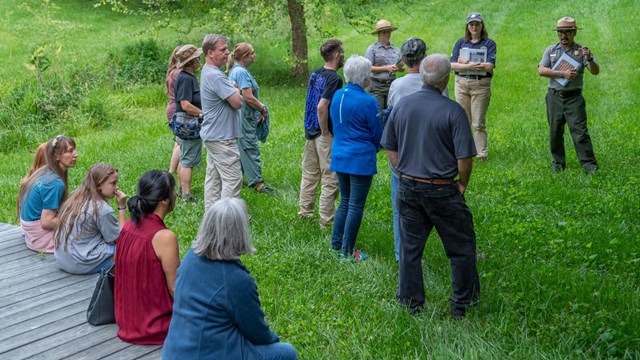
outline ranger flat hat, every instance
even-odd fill
[[[176,52],[176,58],[178,59],[178,63],[176,64],[176,68],[181,68],[190,61],[195,58],[199,57],[202,53],[202,49],[190,44],[184,45]]]
[[[577,26],[576,21],[574,18],[568,17],[564,17],[558,20],[556,29],[554,29],[554,31],[565,30],[576,30],[580,29]]]
[[[375,35],[379,33],[379,32],[388,30],[389,31],[393,31],[397,30],[397,27],[392,26],[390,22],[386,20],[382,19],[377,22],[375,31],[374,31],[370,34]]]

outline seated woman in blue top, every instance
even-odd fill
[[[256,252],[250,242],[246,204],[239,198],[223,198],[210,207],[205,214],[192,247],[186,254],[178,270],[173,309],[173,315],[163,350],[163,359],[297,359],[296,351],[292,344],[280,342],[278,336],[271,331],[264,318],[255,281],[247,269],[239,260],[241,255]]]
[[[60,206],[67,198],[67,175],[68,169],[74,167],[78,156],[75,141],[67,136],[59,135],[47,142],[45,146],[45,165],[35,171],[20,188],[18,196],[18,206],[20,217],[20,226],[24,234],[27,247],[35,251],[42,251],[48,253],[53,253],[54,249],[52,237],[55,228],[58,222],[57,214]]]
[[[366,199],[372,183],[373,175],[377,173],[376,162],[376,154],[381,148],[382,127],[378,114],[377,100],[363,90],[370,85],[371,62],[364,57],[353,55],[344,64],[344,75],[348,85],[335,93],[330,106],[330,114],[333,124],[333,132],[334,136],[330,166],[330,170],[337,172],[341,200],[335,216],[332,234],[332,248],[337,251],[341,251],[340,258],[357,261],[365,260],[367,255],[354,249],[363,214]]]
[[[110,165],[98,163],[91,167],[82,183],[70,196],[60,209],[58,217],[59,221],[53,236],[55,249],[55,257],[61,269],[72,274],[83,274],[98,273],[104,268],[109,268],[114,262],[115,243],[126,220],[126,195],[118,189],[118,170]],[[114,210],[107,201],[115,197],[118,205],[118,216],[117,219]]]

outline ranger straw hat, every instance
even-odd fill
[[[379,32],[388,30],[389,31],[393,31],[397,30],[397,27],[392,26],[390,22],[386,20],[382,19],[377,22],[375,31],[374,31],[370,34],[375,35],[379,33]]]
[[[574,18],[568,17],[564,17],[558,20],[556,29],[553,31],[566,30],[576,30],[580,29],[577,26],[576,21]]]

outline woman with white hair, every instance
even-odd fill
[[[229,197],[218,200],[206,212],[192,247],[185,255],[178,271],[173,310],[173,315],[168,334],[163,347],[163,359],[297,359],[296,351],[292,344],[280,342],[278,336],[271,331],[264,318],[255,281],[239,258],[244,254],[256,252],[250,241],[247,208],[243,200],[237,198]]]
[[[376,166],[376,154],[380,147],[382,128],[378,115],[378,107],[376,99],[363,90],[370,85],[371,62],[364,57],[353,55],[346,62],[344,66],[344,75],[347,82],[346,86],[335,93],[330,108],[330,114],[333,121],[333,129],[334,137],[330,169],[337,173],[341,198],[339,206],[335,216],[332,234],[332,248],[340,253],[340,258],[361,261],[366,259],[367,255],[354,249],[355,244],[362,218],[367,196],[372,183],[373,175],[377,173]]]

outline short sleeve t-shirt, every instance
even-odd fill
[[[22,200],[20,218],[24,221],[30,222],[41,219],[42,210],[58,210],[63,195],[65,190],[65,185],[61,178],[56,174],[52,172],[47,172],[35,180],[30,190],[25,195]]]
[[[113,247],[120,233],[120,228],[113,209],[106,201],[98,201],[98,217],[94,217],[94,206],[91,202],[80,214],[75,221],[73,229],[69,229],[67,224],[61,224],[60,239],[58,246],[55,250],[55,257],[61,269],[69,273],[82,274],[89,272],[113,254]],[[63,243],[65,238],[67,238],[66,251]]]
[[[254,77],[250,73],[247,69],[237,63],[235,63],[232,68],[229,75],[229,79],[237,84],[240,89],[251,89],[253,96],[257,99],[259,99],[259,87]],[[250,118],[254,117],[254,113],[256,110],[250,107],[244,100],[241,110],[243,118]]]
[[[204,120],[201,127],[200,134],[201,138],[206,141],[218,141],[234,139],[240,137],[240,110],[234,108],[225,100],[234,94],[237,90],[227,76],[217,67],[210,65],[205,65],[201,73],[201,84],[202,108],[204,115]]]
[[[181,71],[179,74],[174,86],[175,92],[176,112],[185,112],[181,105],[180,101],[186,100],[199,109],[202,109],[200,90],[197,78],[193,75],[185,71]]]
[[[325,99],[331,101],[336,91],[342,87],[343,83],[342,79],[335,70],[327,69],[322,67],[313,71],[309,79],[306,98],[306,103],[304,119],[305,131],[305,139],[312,140],[321,135],[318,119],[317,106],[321,99]],[[330,114],[328,114],[328,121],[329,129],[332,133],[332,120]]]

